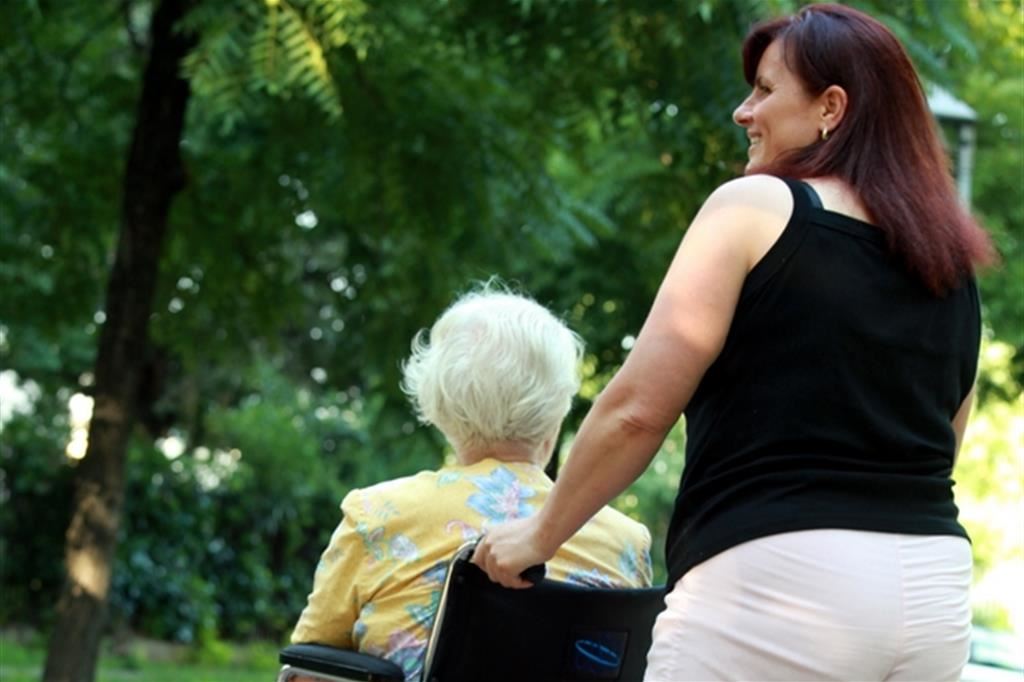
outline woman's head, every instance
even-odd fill
[[[800,76],[788,66],[782,42],[777,40],[769,44],[761,54],[752,80],[753,90],[734,112],[734,121],[746,130],[749,141],[747,170],[767,166],[787,153],[808,147],[819,140],[825,140],[829,132],[835,130],[845,114],[847,95],[841,87],[833,84],[818,94],[810,94]]]
[[[917,74],[899,40],[882,23],[852,8],[831,4],[810,4],[794,15],[754,25],[743,45],[744,75],[754,90],[733,116],[746,129],[751,140],[747,172],[798,178],[836,177],[851,187],[886,238],[890,249],[924,285],[937,294],[951,288],[978,265],[992,261],[993,253],[988,237],[960,203],[949,171],[950,166]]]
[[[479,449],[501,444],[518,445],[533,451],[555,436],[580,385],[578,369],[583,347],[580,338],[538,303],[489,283],[459,298],[432,326],[427,339],[421,331],[413,340],[411,357],[404,363],[402,387],[422,422],[435,425],[457,449]]]
[[[772,158],[762,158],[750,169],[756,171],[779,164],[804,171],[803,176],[855,175],[871,162],[868,145],[883,145],[898,158],[916,163],[941,161],[941,148],[919,79],[902,45],[887,27],[862,12],[841,5],[813,4],[793,15],[760,23],[751,30],[743,44],[743,65],[745,78],[754,88],[752,99],[758,95],[758,76],[767,69],[793,79],[806,100],[804,142],[781,150]],[[828,137],[822,140],[822,128]]]

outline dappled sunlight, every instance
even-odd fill
[[[976,610],[984,610],[993,606],[1000,607],[1007,612],[1009,624],[1016,633],[1024,632],[1024,582],[1020,581],[1024,573],[1024,557],[1019,557],[998,564],[984,575],[976,584],[972,593],[972,600]],[[1020,525],[1020,516],[1016,521]]]
[[[184,452],[186,447],[183,439],[175,435],[171,435],[164,438],[157,439],[155,443],[156,448],[161,451],[168,460],[174,460],[181,456]]]
[[[101,601],[105,599],[110,585],[111,565],[109,556],[105,556],[98,538],[105,534],[116,533],[118,524],[116,514],[99,488],[94,482],[79,489],[80,497],[77,512],[68,531],[68,538],[66,566],[73,593],[78,597],[83,591],[89,596]]]
[[[296,216],[295,221],[296,225],[306,230],[310,230],[317,226],[319,221],[314,211],[310,210],[306,210]]]
[[[197,446],[192,451],[188,466],[196,481],[203,490],[210,491],[218,487],[238,470],[242,457],[242,452],[239,448],[213,449],[206,446]],[[174,474],[183,474],[186,470],[186,462],[181,458],[187,452],[187,444],[181,436],[173,434],[156,440],[154,446],[171,462],[170,469]]]
[[[0,432],[5,424],[17,414],[31,414],[33,404],[40,397],[41,389],[34,381],[22,381],[16,372],[9,370],[0,371]],[[4,348],[6,341],[6,331],[0,326],[0,349]]]
[[[89,596],[99,600],[105,599],[110,583],[110,564],[94,547],[75,550],[69,553],[67,565],[69,578],[76,597],[79,591],[83,591]]]
[[[81,393],[74,393],[68,402],[70,437],[65,449],[65,454],[71,459],[80,460],[85,457],[88,447],[88,433],[93,411],[94,402],[93,398]]]
[[[202,490],[213,491],[237,472],[242,458],[242,452],[239,448],[214,449],[204,446],[198,446],[192,450],[189,469]],[[180,437],[172,435],[156,441],[155,445],[171,463],[170,468],[176,475],[186,472],[186,463],[181,456],[186,452],[186,444]]]
[[[976,563],[974,601],[976,613],[995,614],[1019,631],[1024,628],[1024,590],[1019,579],[1024,562],[1024,426],[1024,395],[1018,394],[1012,401],[990,400],[976,405],[969,421],[961,451],[954,472],[956,501],[961,513],[959,517],[973,539]],[[980,357],[980,375],[997,388],[1009,389],[1013,381],[1010,364],[1014,348],[1000,341],[985,340]]]
[[[235,473],[242,457],[241,451],[235,447],[227,450],[218,449],[211,452],[208,448],[200,447],[194,453],[196,461],[195,474],[197,482],[204,490],[212,490],[216,488],[225,480]]]
[[[1014,346],[1005,342],[986,338],[983,342],[979,360],[979,371],[991,384],[1001,387],[1005,390],[1013,388],[1014,380],[1012,369],[1012,362],[1015,352]]]

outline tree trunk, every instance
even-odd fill
[[[128,154],[123,185],[121,230],[107,290],[106,319],[100,336],[95,369],[94,407],[86,455],[77,469],[72,516],[66,536],[66,578],[49,644],[43,678],[45,682],[90,682],[94,679],[123,501],[125,456],[136,414],[136,399],[145,356],[148,329],[171,200],[184,186],[184,171],[179,149],[190,88],[180,74],[182,60],[192,45],[190,39],[175,29],[190,0],[161,0],[152,18],[150,52],[144,75],[131,146]]]

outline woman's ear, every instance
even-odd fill
[[[841,86],[835,85],[831,85],[820,95],[819,100],[821,104],[821,125],[830,131],[835,129],[839,125],[845,114],[848,103],[848,97],[846,92]]]

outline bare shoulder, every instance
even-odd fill
[[[793,209],[793,199],[789,188],[784,181],[774,176],[764,175],[751,175],[734,179],[722,184],[712,192],[705,204],[709,208],[746,208],[782,216],[787,220]]]
[[[787,184],[777,177],[765,175],[753,175],[734,179],[719,186],[708,198],[692,224],[700,229],[705,227],[717,234],[719,238],[729,243],[745,264],[747,273],[758,262],[781,235],[793,212],[794,206],[793,197]]]

